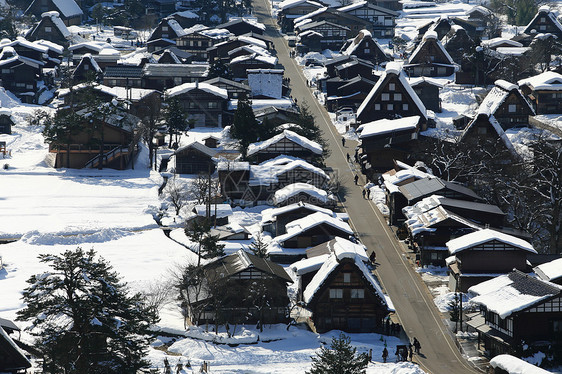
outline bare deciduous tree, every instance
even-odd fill
[[[176,215],[180,214],[180,210],[187,204],[187,193],[185,185],[178,180],[175,175],[172,178],[168,179],[166,186],[163,191],[165,196],[170,202],[174,206]]]

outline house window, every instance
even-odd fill
[[[389,83],[388,87],[389,91],[394,91],[395,89],[395,83]]]
[[[511,113],[515,113],[517,108],[517,105],[513,104],[509,104],[508,108],[508,112]]]
[[[364,51],[365,55],[366,54],[370,53],[370,49],[369,48],[365,48]]]
[[[378,103],[374,105],[374,109],[378,111],[381,109],[380,104],[378,104]]]
[[[541,17],[540,20],[541,24],[542,23],[546,22],[546,18],[545,17]]]
[[[343,289],[330,289],[330,298],[333,299],[339,299],[343,298]]]
[[[168,38],[169,34],[168,36],[168,33],[162,33],[162,38]]]
[[[439,258],[438,253],[434,252],[432,252],[430,257],[432,261],[433,260],[438,260]]]
[[[168,26],[163,26],[162,29],[162,31],[167,32],[168,30]]]
[[[540,25],[539,28],[540,31],[546,31],[546,25]]]
[[[388,93],[382,93],[381,98],[382,101],[389,101],[390,99],[390,94]]]
[[[409,106],[408,103],[404,103],[402,106],[402,110],[404,111],[408,111],[409,110]]]
[[[364,289],[351,289],[351,298],[354,299],[362,299],[366,296],[364,294]]]
[[[402,101],[402,97],[401,93],[395,93],[394,96],[394,101]]]
[[[343,274],[344,282],[345,283],[350,283],[351,281],[351,276],[350,278],[351,274],[349,273],[345,273]]]
[[[218,103],[216,102],[208,102],[207,105],[207,107],[211,109],[215,109],[218,108]]]
[[[482,135],[488,134],[487,133],[487,129],[484,127],[478,127],[477,130],[477,134]]]
[[[434,62],[435,61],[435,57],[436,56],[432,55],[430,56],[429,57],[431,62]]]
[[[47,26],[44,28],[45,32],[51,32],[52,30],[53,29],[49,26]]]
[[[11,70],[9,69],[4,69],[6,68],[2,69],[2,74],[10,74],[11,72]]]
[[[189,102],[188,104],[188,108],[190,109],[194,109],[197,108],[197,104],[194,102]]]
[[[89,65],[85,65],[83,66],[84,70],[87,70],[85,71],[89,70]]]
[[[31,84],[27,84],[26,87],[26,89],[34,89],[34,86]]]
[[[393,105],[394,104],[387,104],[387,110],[390,111],[394,110]]]

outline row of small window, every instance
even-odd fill
[[[400,104],[386,104],[382,107],[384,108],[388,111],[397,110],[399,110],[400,106]],[[406,102],[401,105],[402,111],[407,111],[409,110],[409,106]],[[381,104],[377,103],[375,104],[374,105],[374,110],[381,110]]]
[[[213,102],[211,101],[206,103],[206,108],[212,109],[216,109],[219,107],[218,102]],[[189,110],[190,109],[195,109],[203,107],[203,105],[198,105],[198,103],[196,102],[189,102],[187,106]]]
[[[14,86],[19,88],[34,89],[34,86],[30,84],[27,84],[27,85],[24,83],[16,82],[14,85]]]
[[[179,46],[183,46],[183,47],[187,46],[192,47],[198,46],[196,47],[208,47],[209,45],[210,44],[206,41],[183,40],[182,40],[181,39],[177,41],[178,45]],[[166,37],[163,33],[162,37]]]
[[[382,93],[381,96],[381,100],[384,101],[390,101],[390,94],[388,93]],[[393,96],[393,100],[396,101],[402,101],[402,94],[400,93],[394,93]]]
[[[362,299],[365,297],[364,290],[365,289],[351,289],[350,297],[353,299]],[[329,295],[331,299],[342,299],[343,297],[344,290],[342,289],[330,289],[330,295]]]

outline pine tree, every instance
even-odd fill
[[[235,112],[231,132],[232,136],[240,141],[240,150],[243,157],[245,157],[247,149],[250,143],[255,142],[259,139],[259,132],[258,134],[259,125],[253,112],[250,100],[244,95],[238,99],[237,108]]]
[[[227,79],[232,80],[233,74],[230,68],[229,64],[224,63],[223,59],[217,58],[210,65],[208,75],[208,79],[210,79],[218,77]]]
[[[181,105],[177,98],[172,97],[166,100],[165,103],[166,105],[164,109],[164,118],[165,122],[168,127],[170,135],[169,146],[170,148],[172,145],[172,139],[174,134],[176,137],[176,143],[179,142],[179,134],[186,129],[187,114],[185,110]]]
[[[27,307],[18,312],[18,321],[32,321],[30,331],[37,338],[35,343],[38,350],[43,353],[44,371],[54,373],[134,373],[149,364],[144,358],[148,346],[153,339],[148,330],[151,323],[158,322],[155,310],[144,305],[140,293],[129,297],[129,290],[108,262],[98,257],[93,249],[86,252],[79,248],[75,250],[68,250],[61,255],[41,254],[39,258],[41,262],[50,265],[51,269],[44,273],[31,276],[27,282],[29,286],[23,291],[23,300]]]
[[[209,259],[222,256],[224,255],[224,244],[218,244],[219,236],[213,236],[210,232],[211,226],[208,220],[206,219],[200,222],[195,218],[190,224],[185,227],[184,231],[186,235],[191,241],[197,245],[196,253],[198,254],[198,260],[197,267],[199,267],[201,263],[201,259]]]
[[[317,355],[317,357],[312,357],[313,364],[311,369],[305,373],[309,374],[361,374],[366,372],[366,368],[368,364],[368,356],[365,352],[356,356],[356,349],[350,345],[351,339],[341,332],[339,338],[332,338],[331,346],[329,349],[325,347],[321,347],[321,351]]]
[[[255,255],[261,258],[268,259],[269,255],[267,251],[268,245],[264,240],[262,235],[258,234],[254,239],[254,241],[250,244],[249,248],[252,252]]]

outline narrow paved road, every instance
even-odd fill
[[[353,156],[356,142],[347,141],[346,148],[342,147],[341,138],[332,125],[325,109],[317,102],[308,86],[300,68],[289,56],[288,46],[277,30],[275,20],[270,17],[270,4],[268,0],[254,0],[254,9],[259,21],[267,26],[266,34],[273,38],[279,61],[285,68],[285,76],[291,78],[292,95],[300,103],[306,102],[323,132],[332,153],[326,162],[328,166],[338,173],[347,191],[343,204],[349,215],[352,227],[369,250],[376,252],[379,265],[376,272],[377,276],[394,303],[399,318],[409,338],[417,337],[421,344],[421,355],[414,355],[414,359],[427,373],[442,374],[461,374],[477,372],[461,355],[442,321],[441,316],[434,304],[432,297],[418,275],[409,264],[400,243],[396,239],[378,210],[372,202],[363,199],[360,187],[355,185],[353,180],[356,166],[346,161],[346,154]],[[363,186],[365,179],[360,174],[359,184]],[[391,356],[395,352],[390,346]]]

